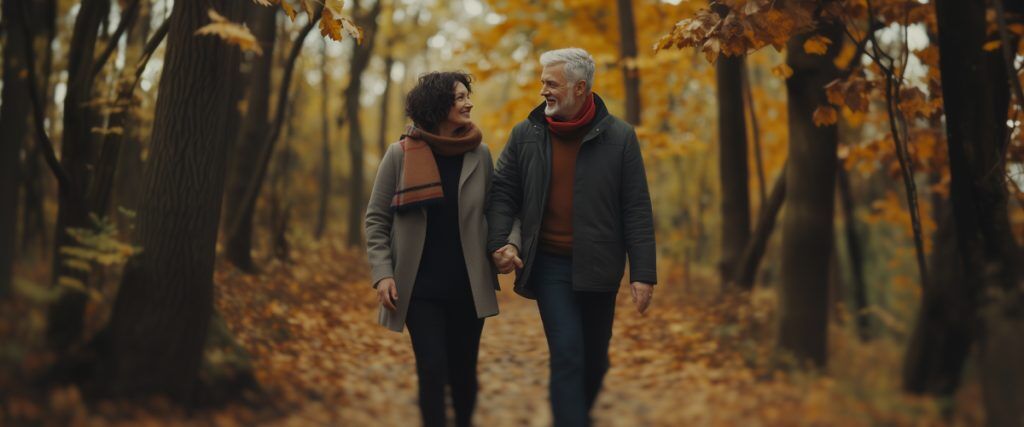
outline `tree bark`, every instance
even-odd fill
[[[245,189],[257,173],[259,156],[265,144],[270,125],[269,118],[269,107],[275,46],[276,28],[275,20],[277,8],[250,4],[248,6],[252,31],[263,50],[263,54],[252,58],[248,80],[247,101],[248,109],[242,123],[241,134],[232,156],[232,171],[225,197],[225,217],[238,222],[238,227],[226,229],[224,249],[226,258],[233,264],[244,271],[251,272],[256,269],[251,256],[254,212],[256,203],[244,203]]]
[[[212,277],[221,197],[224,189],[224,166],[230,134],[223,124],[233,106],[230,85],[224,83],[238,78],[238,50],[215,37],[196,37],[194,32],[208,21],[207,9],[214,8],[230,19],[239,19],[241,3],[225,0],[174,2],[155,115],[149,160],[144,179],[145,192],[140,202],[136,243],[144,249],[128,261],[115,303],[110,324],[110,341],[101,360],[100,378],[108,394],[120,397],[163,394],[187,403],[195,386],[208,324],[211,317],[213,290]]]
[[[40,255],[45,256],[48,246],[46,219],[43,206],[44,195],[45,166],[42,159],[43,143],[38,140],[26,155],[26,170],[23,182],[23,208],[21,218],[21,254],[27,254],[33,241],[37,242],[37,247],[40,251]],[[35,28],[44,29],[38,38],[44,53],[40,74],[39,91],[43,105],[40,105],[44,118],[51,109],[50,84],[53,66],[53,41],[56,37],[56,26],[57,4],[56,0],[37,0]]]
[[[744,58],[723,56],[718,59],[716,67],[719,135],[719,179],[721,187],[721,224],[722,228],[721,257],[719,264],[720,282],[724,285],[734,276],[737,265],[750,236],[750,218],[748,160],[743,89],[743,74]]]
[[[830,255],[833,249],[833,219],[838,131],[835,125],[817,127],[812,120],[813,111],[820,105],[828,105],[823,87],[839,74],[833,62],[840,49],[842,37],[841,26],[824,22],[813,32],[793,37],[787,45],[787,64],[794,72],[786,82],[788,99],[789,145],[786,173],[787,191],[786,211],[782,223],[782,278],[778,343],[780,349],[788,352],[800,363],[809,361],[820,367],[827,361],[826,347],[828,314],[828,286]],[[825,55],[810,55],[804,52],[803,45],[808,38],[818,35],[834,40]]]
[[[24,15],[20,9],[28,6],[28,2],[21,0],[3,0],[0,4],[2,8],[4,35],[3,64],[2,75],[3,87],[0,93],[0,129],[4,129],[0,136],[0,297],[4,297],[10,293],[16,244],[16,229],[19,206],[20,156],[28,132],[29,108],[30,104],[24,101],[29,98],[29,83],[25,65],[28,59],[24,48],[26,33],[24,26],[28,24],[19,18]]]
[[[625,91],[625,98],[626,122],[638,127],[641,123],[640,82],[639,71],[635,63],[637,56],[637,39],[632,0],[617,0],[620,41],[620,53],[622,65],[623,80]]]
[[[128,114],[124,129],[123,142],[120,147],[112,198],[114,205],[132,211],[136,209],[141,190],[143,162],[142,156],[144,144],[137,114]],[[151,6],[149,2],[143,2],[139,14],[138,24],[131,28],[126,36],[126,43],[125,64],[138,64],[143,58],[151,31]]]
[[[364,43],[354,45],[349,70],[349,83],[344,92],[346,121],[348,125],[349,149],[351,165],[351,172],[349,194],[349,211],[347,241],[348,246],[355,247],[362,245],[363,213],[366,202],[364,196],[365,176],[364,167],[364,147],[363,134],[359,117],[362,75],[368,65],[374,47],[377,30],[377,19],[382,7],[381,1],[377,0],[368,12],[359,12],[359,2],[355,1],[356,24],[364,30]]]

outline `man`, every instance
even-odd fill
[[[571,48],[545,52],[541,57],[541,95],[546,101],[515,127],[497,163],[488,210],[488,248],[497,267],[504,273],[518,267],[515,292],[537,301],[550,352],[550,397],[555,426],[585,426],[609,365],[608,354],[617,292],[628,253],[632,298],[641,315],[648,307],[656,281],[655,246],[652,211],[643,162],[633,127],[609,114],[601,98],[592,92],[595,65],[592,56],[583,49]],[[509,243],[507,237],[515,219],[521,220],[522,248]]]

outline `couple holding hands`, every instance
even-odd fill
[[[445,388],[449,387],[457,426],[470,426],[478,388],[476,372],[478,350],[484,318],[498,314],[496,273],[516,272],[514,292],[537,301],[550,354],[550,400],[555,427],[590,425],[589,414],[610,364],[608,356],[616,298],[628,254],[633,302],[641,314],[648,308],[656,279],[655,242],[652,209],[643,162],[634,128],[609,113],[602,99],[592,92],[595,64],[590,54],[578,47],[548,51],[540,56],[542,104],[514,127],[495,167],[480,130],[471,122],[471,77],[462,72],[432,72],[421,76],[406,98],[406,114],[413,121],[400,140],[389,147],[380,164],[366,212],[365,227],[372,279],[380,304],[379,324],[398,332],[408,326],[416,361],[422,422],[427,427],[446,425]]]

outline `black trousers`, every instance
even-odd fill
[[[477,371],[477,361],[480,338],[484,321],[477,317],[472,299],[461,298],[456,300],[413,299],[410,303],[406,319],[415,355],[419,389],[418,395],[422,420],[425,427],[446,426],[445,385],[450,387],[457,426],[470,426],[478,392]]]

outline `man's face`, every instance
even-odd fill
[[[541,75],[542,88],[540,94],[546,100],[545,115],[558,120],[568,120],[575,116],[582,104],[585,90],[585,81],[569,82],[566,77],[565,70],[565,64],[556,64],[549,66],[543,67]]]

